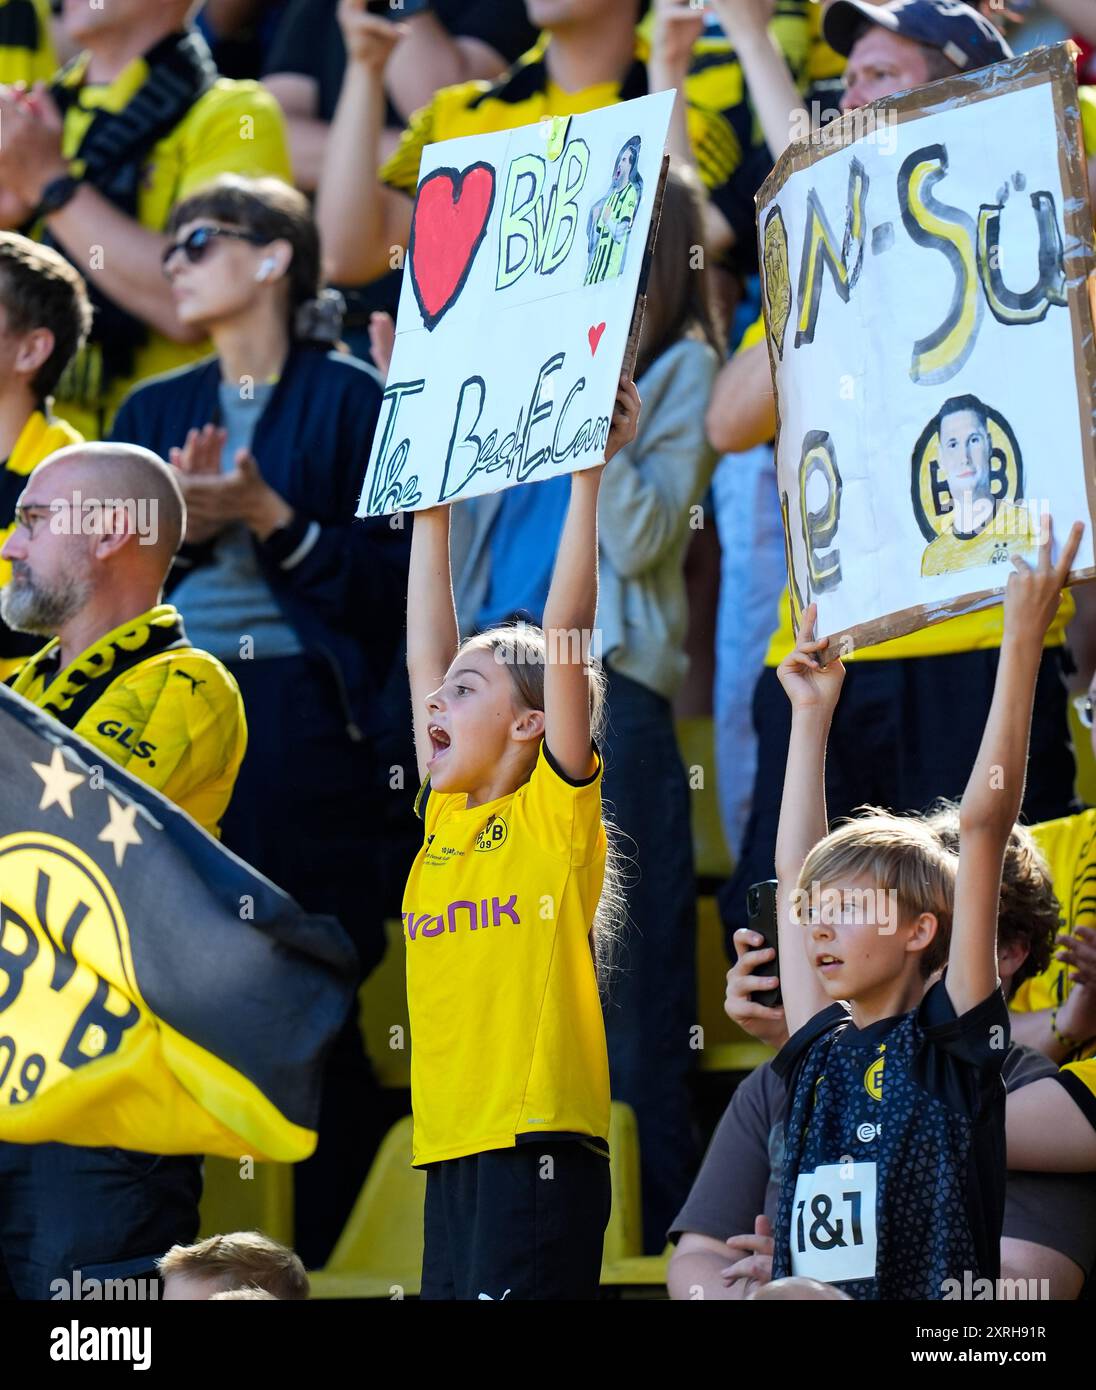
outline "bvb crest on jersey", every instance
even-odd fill
[[[321,1062],[353,998],[353,951],[340,926],[331,919],[308,917],[281,891],[224,850],[185,814],[19,697],[0,686],[0,1140],[114,1146],[158,1153],[207,1153],[297,1161],[315,1149]]]

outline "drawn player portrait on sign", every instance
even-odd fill
[[[922,557],[922,577],[953,573],[990,564],[1004,564],[1014,555],[1031,556],[1039,541],[1039,527],[1028,506],[1023,504],[1023,464],[1015,434],[1005,417],[971,394],[948,398],[919,438],[912,460],[912,500],[919,527],[929,543]]]
[[[621,148],[616,160],[609,192],[591,206],[587,224],[588,263],[584,284],[593,285],[617,278],[624,268],[629,237],[643,194],[643,180],[638,171],[642,137],[634,135]]]

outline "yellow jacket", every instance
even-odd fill
[[[236,681],[216,658],[187,644],[180,616],[171,605],[159,605],[108,633],[60,672],[56,638],[29,660],[9,685],[19,694],[52,715],[136,777],[165,795],[214,836],[230,799],[248,739],[244,711]]]

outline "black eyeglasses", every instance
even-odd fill
[[[162,256],[162,267],[166,274],[170,262],[177,252],[183,252],[190,264],[197,264],[201,262],[209,248],[217,238],[228,238],[244,241],[254,245],[265,245],[267,239],[240,229],[211,226],[202,226],[193,230],[182,240],[169,244],[165,249]]]

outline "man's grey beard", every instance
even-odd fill
[[[0,617],[12,629],[18,632],[49,637],[56,636],[61,627],[79,612],[86,604],[90,595],[90,586],[87,581],[72,575],[66,576],[49,589],[36,584],[29,576],[18,585],[13,581],[17,572],[27,576],[26,567],[17,562],[13,565],[13,580],[0,591]]]

